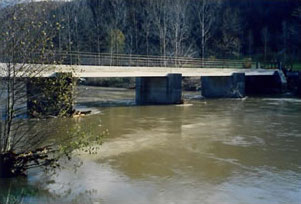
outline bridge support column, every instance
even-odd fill
[[[182,74],[169,74],[165,77],[140,77],[136,78],[136,104],[140,105],[165,104],[180,104],[182,101]]]
[[[269,94],[279,94],[284,92],[287,88],[287,82],[286,78],[284,74],[281,70],[276,70],[278,71],[275,71],[274,75],[260,75],[254,76],[256,75],[250,76],[246,76],[246,94],[248,95]]]
[[[245,97],[245,74],[243,73],[235,73],[230,76],[209,76],[201,77],[201,81],[202,93],[203,96],[209,98],[241,98]]]
[[[31,78],[27,79],[27,111],[29,116],[32,117],[58,116],[70,116],[73,112],[73,82],[72,73],[56,73],[55,77],[45,78]]]

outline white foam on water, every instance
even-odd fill
[[[285,102],[300,103],[301,103],[301,99],[293,98],[265,98],[261,100],[266,101],[270,101]]]
[[[243,146],[245,147],[257,145],[264,145],[265,143],[265,141],[261,138],[255,136],[251,137],[235,136],[230,137],[224,138],[222,142],[225,144],[229,145],[238,146]]]

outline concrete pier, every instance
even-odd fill
[[[246,76],[246,94],[248,95],[269,94],[278,94],[282,93],[286,90],[287,86],[287,81],[282,71],[278,70],[276,71],[275,71],[273,75],[258,75]]]
[[[245,74],[243,73],[234,73],[230,76],[209,76],[201,77],[202,95],[207,98],[240,98],[245,97]]]
[[[31,78],[27,80],[27,107],[28,115],[31,117],[59,116],[67,116],[73,114],[73,82],[72,73],[56,73],[55,77],[49,78]]]
[[[169,104],[180,104],[182,100],[182,74],[169,74],[165,77],[140,77],[136,78],[136,105]]]

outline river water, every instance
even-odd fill
[[[81,87],[78,102],[79,106],[92,108],[98,113],[79,119],[64,119],[55,121],[58,137],[66,131],[66,127],[78,125],[97,134],[108,128],[110,135],[106,137],[100,151],[97,155],[81,155],[75,160],[83,163],[80,167],[74,169],[74,164],[67,163],[64,168],[51,175],[37,170],[30,171],[28,179],[22,179],[2,180],[0,189],[3,196],[10,188],[12,195],[26,203],[71,203],[120,204],[145,203],[168,204],[181,203],[228,204],[275,204],[279,203],[292,204],[301,204],[301,99],[265,97],[261,98],[251,97],[243,99],[222,99],[210,100],[198,99],[197,93],[185,93],[186,105],[156,106],[134,106],[134,94],[132,90]],[[21,191],[25,196],[20,197]]]

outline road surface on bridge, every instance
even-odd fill
[[[24,70],[24,66],[28,71],[21,71],[17,72],[17,76],[22,77],[50,77],[55,75],[55,73],[66,72],[72,72],[74,77],[85,78],[90,78],[125,77],[161,77],[166,76],[169,74],[182,74],[183,77],[191,77],[214,76],[230,76],[234,73],[245,73],[246,76],[274,75],[278,70],[272,69],[242,69],[220,68],[186,68],[164,67],[134,67],[112,66],[98,66],[68,65],[50,65],[26,64],[24,65],[16,65],[17,69],[22,67]],[[7,64],[3,63],[0,63],[0,77],[4,77],[7,76]]]

